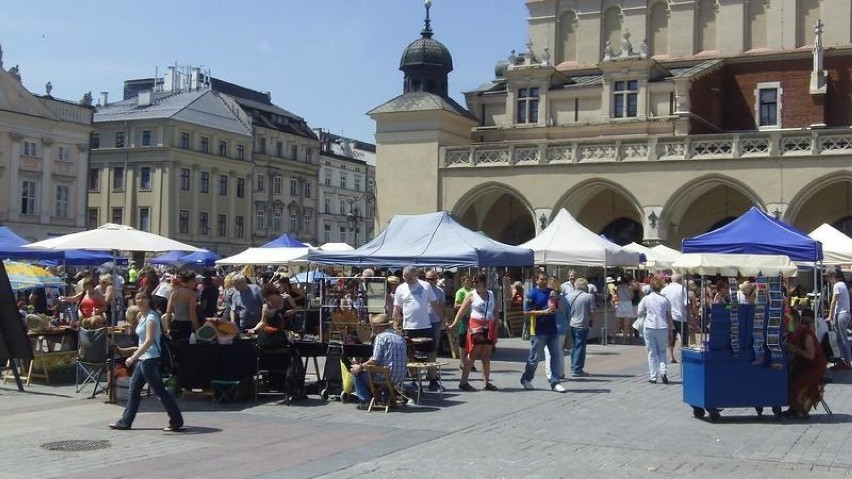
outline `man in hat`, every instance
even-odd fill
[[[358,409],[366,410],[372,396],[369,388],[367,374],[364,369],[364,365],[372,365],[387,366],[390,370],[390,384],[397,384],[402,382],[406,375],[407,359],[407,346],[404,339],[392,330],[388,314],[378,314],[369,320],[374,334],[373,345],[373,353],[370,359],[364,363],[352,365],[350,370],[354,377],[355,390],[359,400]],[[384,379],[374,377],[374,381]]]

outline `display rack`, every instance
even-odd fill
[[[767,345],[769,348],[773,367],[780,367],[784,360],[781,344],[782,327],[784,307],[781,278],[775,277],[768,280],[768,304]]]
[[[765,339],[766,323],[765,318],[769,308],[766,279],[762,276],[756,278],[755,286],[756,290],[752,339],[753,337],[753,349],[755,354],[754,365],[762,364],[765,360],[764,347],[766,343]]]
[[[740,351],[739,315],[738,308],[738,300],[737,296],[738,288],[738,283],[736,277],[729,277],[728,280],[730,304],[730,334],[731,340],[730,342],[734,356],[738,356]]]
[[[370,314],[384,313],[385,308],[387,289],[386,277],[325,277],[319,290],[320,294],[320,310],[319,314],[320,332],[320,337],[325,338],[324,332],[335,331],[340,331],[344,338],[354,332],[361,341],[368,340],[370,333],[369,320]]]

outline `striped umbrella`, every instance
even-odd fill
[[[39,287],[61,287],[65,286],[65,282],[60,278],[51,274],[43,268],[32,264],[14,261],[4,260],[4,264],[12,289],[16,291]]]

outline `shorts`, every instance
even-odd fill
[[[430,353],[437,351],[437,346],[435,343],[433,329],[431,328],[419,329],[403,330],[403,337],[412,339],[417,338],[428,338],[433,340],[422,345],[418,345],[417,351]]]

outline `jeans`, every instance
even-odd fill
[[[557,382],[565,376],[564,367],[564,360],[565,354],[564,345],[567,334],[557,334],[559,347],[558,345],[556,352],[557,357],[555,362],[558,364],[558,371],[555,371],[555,376],[552,366],[551,366],[554,362],[551,356],[550,348],[545,349],[544,352],[545,370],[547,379],[553,382]]]
[[[835,315],[835,333],[837,337],[839,347],[843,358],[847,363],[852,363],[852,353],[848,339],[848,333],[847,329],[850,321],[850,312],[841,312]]]
[[[669,329],[654,329],[645,327],[643,335],[648,353],[648,359],[650,379],[656,381],[658,377],[666,374],[667,368],[667,348],[669,333]]]
[[[169,417],[169,425],[173,428],[180,428],[184,424],[181,412],[173,396],[166,390],[160,375],[160,358],[152,358],[139,361],[134,369],[129,386],[127,405],[120,420],[115,424],[121,427],[131,427],[137,413],[141,399],[141,393],[146,382],[160,399]]]
[[[436,352],[441,350],[442,329],[442,325],[441,321],[436,323],[432,323],[433,340],[436,348]]]
[[[357,375],[353,375],[354,381],[354,386],[356,394],[360,402],[368,402],[371,400],[372,396],[370,389],[368,385],[368,379],[367,372],[362,370]]]
[[[571,361],[572,373],[580,373],[584,371],[585,360],[586,356],[586,348],[589,329],[585,328],[570,327],[570,332],[572,339],[573,347],[571,350]]]
[[[559,344],[559,335],[555,334],[551,335],[537,335],[531,336],[530,343],[530,351],[521,380],[527,381],[531,381],[534,377],[538,364],[544,357],[544,348],[546,346],[550,353],[550,361],[551,371],[559,371],[559,366],[557,363],[558,351],[562,349],[564,342]],[[559,382],[559,378],[550,378],[551,385]]]

